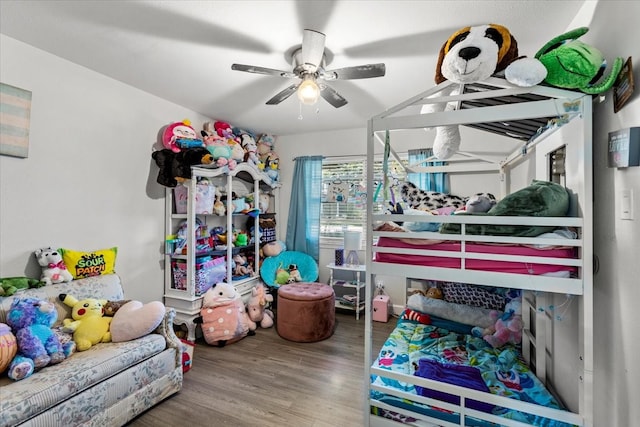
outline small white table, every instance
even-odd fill
[[[365,285],[361,275],[366,272],[366,265],[354,265],[350,264],[338,265],[332,263],[327,265],[330,270],[330,277],[329,284],[335,291],[337,287],[347,288],[351,288],[355,289],[355,300],[353,301],[353,305],[345,303],[345,302],[336,296],[335,305],[338,308],[355,311],[356,316],[356,320],[359,320],[360,311],[363,311],[365,307],[364,301],[360,299],[361,291]],[[334,280],[334,271],[344,271],[353,272],[355,280],[351,281]]]

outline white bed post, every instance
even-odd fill
[[[365,263],[366,267],[365,280],[365,328],[364,370],[366,382],[369,382],[371,377],[372,351],[373,340],[372,321],[373,280],[371,270],[372,266],[373,248],[372,250],[373,236],[371,235],[373,228],[372,224],[373,204],[373,182],[367,182],[366,225],[366,242]],[[375,137],[372,123],[373,119],[367,121],[367,144],[366,177],[373,177],[373,165],[375,141]],[[364,388],[364,397],[363,401],[364,425],[369,427],[370,423],[370,392],[368,383]]]
[[[585,427],[593,427],[594,423],[593,406],[594,408],[593,395],[594,378],[593,367],[593,324],[594,320],[593,311],[594,304],[593,295],[593,156],[592,105],[591,96],[585,96],[582,103],[583,135],[584,140],[583,149],[583,159],[584,187],[581,195],[582,199],[580,205],[582,209],[581,215],[584,222],[582,230],[583,236],[582,258],[584,267],[580,273],[583,280],[583,296],[579,300],[579,347],[583,352],[581,359],[583,375],[580,379],[580,414],[583,414],[585,421]]]

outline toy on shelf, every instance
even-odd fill
[[[578,89],[587,94],[597,94],[609,90],[613,85],[623,66],[623,59],[619,57],[615,58],[609,74],[601,83],[596,84],[605,73],[607,62],[602,53],[596,48],[576,39],[588,32],[588,27],[580,27],[556,37],[544,45],[535,55],[547,69],[547,74],[544,82],[557,87],[571,89]]]
[[[215,121],[213,125],[214,128],[216,132],[219,136],[224,138],[227,139],[235,139],[235,136],[236,137],[230,124],[226,122],[222,121]]]
[[[226,138],[218,134],[214,128],[212,122],[205,122],[203,131],[202,132],[204,145],[213,157],[216,166],[220,167],[224,166],[228,166],[230,170],[233,170],[237,164],[236,160],[232,157],[232,148],[228,143]]]
[[[199,147],[204,147],[203,141],[199,139],[195,130],[191,125],[191,123],[187,118],[182,121],[173,123],[167,126],[163,132],[162,137],[163,146],[175,153],[179,152],[183,149]]]
[[[245,307],[240,295],[236,290],[234,286],[228,283],[220,282],[205,292],[203,299],[203,305],[198,318],[194,319],[194,323],[201,323],[205,341],[210,345],[223,347],[227,344],[236,342],[248,335],[255,335],[256,323],[251,320],[246,312]]]
[[[241,145],[245,153],[244,157],[244,161],[257,167],[260,160],[257,153],[258,149],[255,139],[249,134],[245,133],[241,135]]]
[[[273,151],[271,151],[266,157],[264,161],[264,171],[269,177],[272,181],[277,182],[279,179],[279,158],[278,154]]]
[[[50,247],[46,247],[35,250],[35,255],[39,265],[42,267],[41,281],[47,285],[58,283],[69,282],[73,280],[73,276],[67,269],[66,265],[65,265],[60,252],[55,250]]]
[[[63,347],[52,328],[56,321],[58,316],[55,306],[50,302],[36,298],[15,298],[12,303],[7,316],[7,323],[15,335],[18,348],[17,353],[11,362],[8,369],[8,377],[14,380],[20,380],[28,377],[36,370],[51,364],[60,363],[74,351],[71,346]]]
[[[253,270],[246,256],[239,253],[233,256],[233,260],[235,264],[234,271],[234,278],[239,278],[253,276],[254,274]]]
[[[205,148],[200,147],[196,148],[190,148],[176,153],[168,149],[164,149],[152,152],[152,156],[159,169],[157,180],[158,183],[167,187],[176,187],[178,183],[182,183],[192,177],[191,166],[211,164],[214,160],[213,155]]]
[[[213,207],[213,211],[216,215],[220,216],[224,216],[226,213],[226,205],[222,202],[221,198],[222,196],[220,191],[216,187],[216,195]]]

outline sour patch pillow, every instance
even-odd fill
[[[113,274],[115,271],[115,264],[117,252],[117,247],[99,250],[91,252],[83,252],[61,248],[59,250],[62,254],[63,260],[67,268],[71,273],[75,279],[78,279],[106,274]]]

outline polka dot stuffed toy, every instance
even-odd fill
[[[236,342],[248,335],[255,335],[255,331],[257,327],[256,323],[251,320],[246,312],[244,303],[233,285],[222,282],[217,284],[206,292],[203,297],[203,305],[201,311],[201,316],[195,319],[194,322],[202,324],[202,332],[205,340],[208,344],[220,347],[224,347],[226,344]]]

